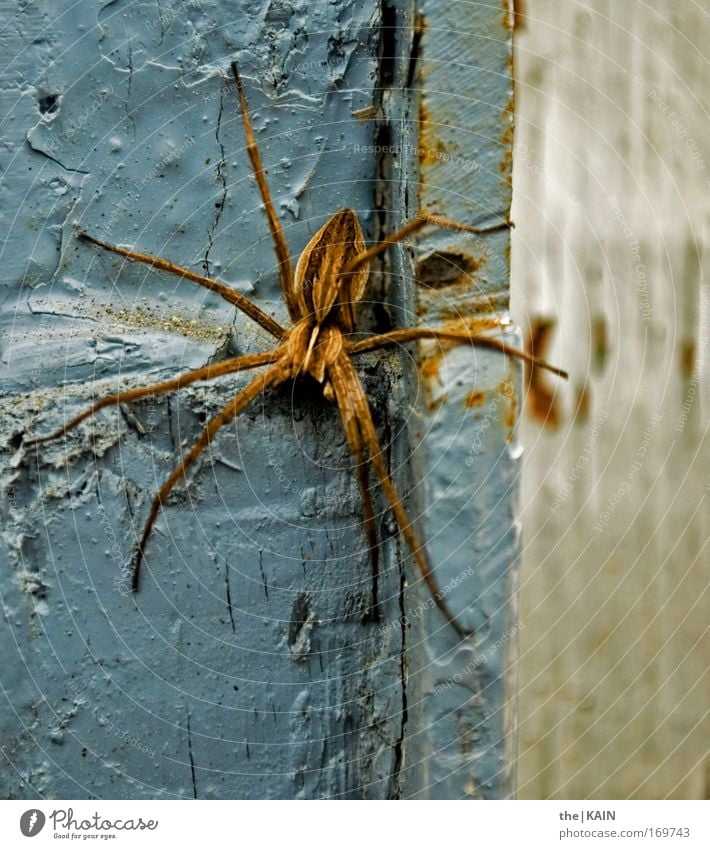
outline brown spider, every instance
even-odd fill
[[[461,638],[467,635],[452,614],[436,584],[423,547],[419,543],[387,470],[368,402],[351,356],[419,339],[468,344],[497,350],[566,376],[564,372],[498,340],[461,331],[422,328],[400,329],[354,341],[349,338],[355,331],[355,310],[364,293],[369,275],[369,261],[395,243],[428,224],[474,233],[492,232],[510,226],[506,223],[487,228],[459,224],[438,216],[423,215],[406,224],[390,236],[367,249],[357,213],[343,208],[334,214],[312,238],[298,260],[294,271],[284,234],[271,199],[236,63],[230,64],[237,87],[250,161],[261,195],[278,262],[281,291],[293,325],[287,329],[244,296],[216,280],[195,273],[169,261],[109,244],[81,231],[77,237],[122,256],[186,278],[222,296],[276,338],[277,344],[271,351],[235,357],[185,373],[174,379],[105,396],[50,435],[29,440],[30,445],[58,439],[88,417],[106,407],[174,391],[193,383],[260,367],[267,367],[243,389],[205,426],[198,438],[153,498],[149,515],[133,558],[132,589],[138,590],[141,561],[156,518],[169,493],[208,446],[216,434],[267,389],[308,374],[321,385],[324,398],[338,407],[348,445],[354,457],[364,516],[364,528],[371,557],[374,590],[377,578],[377,530],[369,483],[367,461],[372,465],[399,527],[438,607]]]

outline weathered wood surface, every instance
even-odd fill
[[[19,24],[2,35],[3,152],[3,379],[2,682],[0,795],[15,798],[250,798],[501,796],[511,789],[504,753],[510,721],[503,719],[505,651],[488,651],[509,627],[510,566],[516,552],[510,510],[514,455],[494,387],[509,376],[509,365],[493,357],[455,354],[445,373],[452,403],[430,420],[417,407],[417,382],[410,358],[396,353],[363,359],[362,371],[396,478],[405,491],[416,473],[431,489],[416,488],[409,499],[431,541],[442,584],[489,563],[479,579],[456,588],[451,604],[479,628],[479,642],[452,655],[453,635],[432,611],[381,500],[383,625],[362,622],[371,587],[357,492],[336,412],[312,398],[274,392],[225,431],[158,520],[140,594],[127,593],[126,566],[153,492],[202,425],[245,381],[229,379],[101,415],[66,441],[28,454],[16,451],[23,433],[50,430],[101,391],[160,379],[232,352],[266,349],[269,340],[215,297],[188,283],[120,260],[75,240],[74,228],[215,274],[284,320],[270,240],[248,165],[234,91],[224,71],[234,55],[240,62],[258,139],[293,253],[297,253],[327,216],[343,204],[356,208],[371,239],[416,208],[416,154],[410,126],[414,72],[421,69],[431,114],[439,100],[450,124],[454,105],[438,82],[448,41],[433,23],[425,37],[430,63],[415,69],[411,55],[422,48],[411,3],[344,0],[327,4],[244,2],[131,4],[116,0],[100,7],[88,2],[65,8],[3,5]],[[484,166],[461,191],[459,170],[425,178],[421,203],[469,221],[505,212],[509,189],[496,168],[505,158],[508,35],[499,5],[477,4],[474,20],[452,3],[451,27],[470,56],[455,82],[482,75],[484,98],[469,84],[465,96]],[[415,299],[407,253],[402,247],[372,286],[377,300],[388,290],[395,323],[412,324]],[[475,436],[477,416],[488,425],[485,455],[452,493],[448,478]],[[467,413],[458,402],[480,378],[489,404]],[[484,281],[497,295],[505,289],[505,268],[499,259]],[[385,129],[402,156],[372,154]],[[409,456],[422,428],[428,433],[413,474]],[[352,114],[375,105],[378,120],[359,120]],[[508,456],[491,486],[485,468]],[[372,325],[386,319],[375,306],[363,318]],[[385,224],[379,210],[388,204],[396,210]],[[497,237],[491,248],[502,257],[505,240]],[[484,671],[470,661],[483,651]],[[452,196],[471,193],[475,206]],[[490,47],[487,27],[500,31]]]

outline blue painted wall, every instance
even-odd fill
[[[215,297],[187,282],[121,261],[75,240],[77,224],[96,235],[219,277],[283,320],[273,253],[247,157],[227,61],[238,58],[277,206],[294,255],[339,205],[356,208],[371,239],[422,203],[463,219],[471,212],[449,203],[451,172],[416,195],[418,104],[406,85],[422,79],[428,103],[437,103],[436,51],[448,46],[431,31],[421,40],[410,3],[381,7],[379,2],[289,3],[164,2],[159,5],[113,1],[99,8],[87,2],[36,10],[4,4],[19,24],[4,40],[2,186],[3,460],[2,605],[2,795],[12,798],[66,797],[163,798],[495,796],[506,793],[503,651],[484,667],[485,711],[472,702],[482,685],[445,685],[462,668],[480,680],[470,660],[509,628],[510,568],[515,552],[509,504],[514,451],[498,414],[472,476],[453,499],[445,479],[496,400],[495,392],[464,422],[459,404],[428,419],[413,419],[419,385],[411,358],[394,354],[363,359],[362,374],[400,487],[423,478],[410,497],[414,513],[423,512],[442,583],[485,562],[483,606],[478,582],[457,590],[450,603],[477,625],[483,640],[448,655],[455,641],[427,603],[382,501],[378,501],[383,540],[381,594],[385,625],[363,622],[370,595],[370,566],[363,549],[359,501],[337,415],[317,400],[284,390],[267,396],[221,435],[158,520],[140,594],[127,593],[126,570],[151,497],[184,447],[245,380],[230,378],[102,414],[65,441],[31,453],[18,449],[23,432],[47,432],[95,396],[119,385],[152,382],[234,352],[267,349],[270,339]],[[410,324],[418,301],[403,247],[372,278],[372,301],[391,291],[391,320]],[[490,56],[499,82],[476,108],[499,122],[507,89],[507,45],[500,7],[490,5],[464,47],[476,53],[494,20],[501,36]],[[455,352],[466,376],[495,387],[510,376],[507,363]],[[469,185],[465,191],[493,197],[484,211],[501,212],[508,202],[501,174]],[[471,514],[471,495],[504,456],[502,472]],[[507,277],[501,267],[484,279],[486,291],[504,292]],[[378,157],[367,149],[388,137],[402,153]],[[413,67],[412,49],[427,44],[434,64]],[[363,312],[364,325],[387,320],[375,304]],[[423,424],[427,434],[413,467],[409,459]],[[378,211],[387,200],[395,211],[387,224]],[[501,154],[506,142],[478,134]],[[352,114],[373,106],[378,121]],[[469,4],[450,4],[457,15]]]

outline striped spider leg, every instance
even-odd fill
[[[378,536],[369,478],[371,467],[387,499],[397,523],[438,608],[460,637],[467,635],[451,611],[437,585],[427,557],[388,472],[365,392],[352,360],[358,354],[423,338],[494,349],[564,376],[563,372],[494,338],[459,331],[418,328],[395,330],[353,341],[356,308],[366,289],[371,259],[427,224],[475,234],[506,228],[506,223],[487,228],[460,224],[438,216],[423,215],[411,221],[385,239],[367,249],[357,213],[350,209],[340,209],[317,231],[299,257],[295,268],[270,194],[236,63],[230,65],[238,93],[249,159],[260,192],[278,264],[281,291],[292,324],[285,328],[244,296],[220,282],[165,260],[108,243],[82,231],[78,237],[107,251],[190,280],[219,295],[254,320],[275,339],[275,346],[268,352],[235,357],[179,375],[174,379],[106,395],[53,433],[28,440],[29,446],[57,439],[103,408],[153,395],[172,392],[196,382],[258,368],[263,369],[211,419],[154,496],[142,535],[133,555],[132,588],[138,590],[142,560],[157,517],[168,496],[214,439],[215,435],[266,390],[308,375],[321,386],[324,398],[338,407],[348,446],[352,454],[363,508],[364,529],[373,570],[373,613],[377,616]]]

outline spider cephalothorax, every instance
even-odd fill
[[[298,369],[297,373],[308,374],[323,386],[327,398],[334,399],[329,373],[342,353],[345,336],[355,331],[355,309],[364,293],[369,275],[369,263],[365,263],[352,272],[348,268],[366,249],[364,237],[357,214],[352,209],[341,209],[332,216],[311,239],[299,258],[294,275],[293,292],[289,312],[296,325],[287,334],[287,344],[293,367]]]
[[[383,240],[367,249],[357,213],[350,209],[339,209],[315,234],[301,254],[294,271],[286,241],[269,192],[237,68],[233,62],[232,70],[238,91],[250,160],[263,202],[277,258],[282,294],[293,326],[284,328],[249,299],[222,283],[165,260],[108,243],[80,231],[78,237],[120,255],[184,277],[216,293],[249,316],[276,339],[277,345],[270,351],[231,358],[183,374],[174,379],[105,396],[50,435],[29,440],[27,444],[37,444],[58,438],[99,410],[106,407],[180,389],[195,382],[261,367],[263,371],[243,388],[207,425],[155,496],[133,560],[133,589],[138,590],[141,562],[154,522],[169,493],[196,461],[220,429],[238,415],[265,390],[308,374],[322,386],[325,398],[338,406],[347,442],[354,459],[363,508],[364,528],[373,567],[373,608],[378,607],[376,598],[378,533],[369,485],[368,464],[372,467],[436,604],[459,635],[465,635],[438,589],[426,557],[388,473],[367,399],[351,358],[358,354],[421,339],[492,348],[563,375],[565,373],[491,337],[459,331],[420,327],[398,330],[354,340],[357,303],[362,299],[368,279],[370,259],[427,224],[475,233],[489,232],[507,227],[506,222],[485,228],[457,223],[437,216],[420,215]]]

